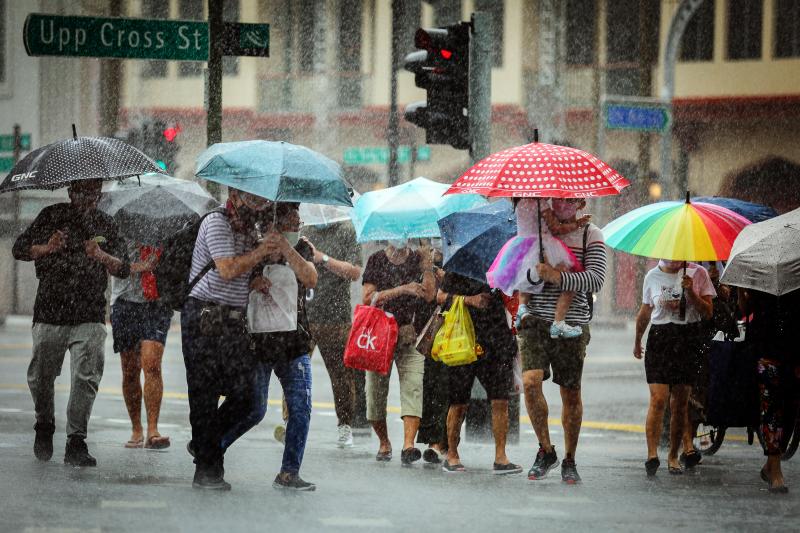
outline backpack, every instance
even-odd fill
[[[213,259],[206,264],[195,278],[189,281],[191,270],[193,254],[198,233],[203,220],[212,213],[225,213],[224,209],[215,209],[188,223],[179,231],[165,241],[161,257],[154,271],[157,288],[161,301],[175,311],[180,311],[193,287],[214,267]]]

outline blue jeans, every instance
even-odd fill
[[[274,362],[257,362],[256,367],[256,385],[254,391],[256,397],[251,404],[253,408],[248,415],[242,418],[239,423],[230,428],[222,437],[222,448],[225,449],[250,429],[262,421],[266,413],[268,402],[268,391],[271,373],[274,371],[281,384],[288,409],[289,417],[287,423],[281,473],[299,474],[309,431],[311,412],[311,393],[312,381],[310,355],[304,355],[293,359]]]

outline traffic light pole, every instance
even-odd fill
[[[399,119],[397,111],[398,87],[398,75],[397,71],[400,65],[400,45],[399,40],[401,23],[400,18],[403,13],[402,0],[392,0],[391,5],[392,14],[391,27],[391,54],[390,93],[390,106],[389,110],[387,139],[389,148],[388,175],[388,186],[392,187],[399,183],[398,148],[399,144]]]
[[[469,116],[471,139],[470,155],[473,164],[491,154],[491,73],[492,63],[490,34],[490,19],[488,14],[483,12],[477,12],[472,14],[472,35],[470,41],[469,96]]]
[[[210,41],[209,45],[207,111],[207,146],[220,142],[222,138],[222,81],[223,33],[224,29],[223,16],[223,0],[208,0],[209,32]],[[219,185],[209,182],[208,189],[213,196],[219,198]]]

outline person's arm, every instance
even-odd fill
[[[102,264],[111,275],[121,278],[127,278],[130,272],[128,263],[102,250],[97,242],[93,240],[88,240],[84,242],[85,253],[88,257]]]
[[[334,258],[320,251],[307,239],[303,237],[313,251],[313,261],[315,265],[320,265],[337,276],[350,281],[357,281],[361,275],[361,268],[346,261]],[[323,259],[327,256],[327,260]]]
[[[380,305],[402,296],[413,296],[421,298],[425,298],[423,284],[415,283],[406,284],[394,288],[382,291],[378,291],[376,285],[366,282],[363,286],[363,292],[362,303],[365,305],[372,305],[372,299],[374,295],[378,295],[375,301],[376,306]]]
[[[316,287],[318,279],[318,273],[316,268],[312,262],[304,258],[288,241],[282,234],[278,234],[281,252],[287,263],[293,271],[299,282],[306,288],[311,289]]]
[[[564,222],[558,219],[551,208],[542,209],[541,215],[551,233],[556,236],[570,233],[583,227],[591,221],[591,215],[585,215],[572,222]]]
[[[643,355],[642,338],[650,322],[653,309],[652,306],[643,303],[636,317],[635,340],[633,354],[636,359],[641,359]]]
[[[694,282],[691,276],[685,275],[682,281],[682,286],[686,295],[686,300],[688,304],[696,308],[704,319],[708,320],[712,318],[713,314],[713,307],[712,296],[708,295],[698,295],[694,289]]]
[[[130,262],[128,256],[128,248],[124,239],[120,237],[116,225],[113,220],[109,216],[109,223],[106,232],[106,240],[109,252],[105,254],[109,257],[93,257],[106,267],[108,273],[118,278],[128,278],[130,275]],[[96,247],[96,251],[103,252],[102,248],[93,240],[84,242],[87,255],[89,255],[89,249]]]
[[[422,298],[429,303],[435,299],[437,291],[436,286],[436,280],[432,254],[432,249],[428,248],[424,248],[420,250],[420,267],[423,273],[422,280],[423,295]]]
[[[540,278],[547,282],[556,285],[564,292],[599,292],[604,284],[607,262],[605,245],[601,240],[588,245],[584,262],[584,272],[561,272],[546,263],[540,263],[537,268]]]
[[[12,254],[14,259],[22,261],[34,261],[62,250],[66,245],[67,236],[64,232],[57,230],[53,232],[46,227],[50,218],[51,208],[45,208],[22,234],[16,239],[12,248]],[[40,241],[43,235],[48,235],[49,232],[49,238],[47,242],[43,244],[34,244],[34,241]]]
[[[491,294],[487,292],[485,292],[471,296],[464,296],[464,304],[470,307],[481,309],[487,308],[491,302]],[[436,300],[437,304],[444,305],[450,297],[460,296],[461,295],[446,292],[441,289],[439,289],[437,293]]]
[[[260,262],[272,252],[262,242],[256,248],[249,252],[240,256],[228,257],[212,257],[217,271],[221,278],[225,280],[231,280],[251,271]]]
[[[150,254],[146,260],[133,263],[130,264],[130,273],[137,273],[152,272],[158,264],[159,258],[156,254]]]

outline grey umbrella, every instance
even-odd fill
[[[98,204],[98,208],[114,217],[123,236],[138,243],[152,245],[158,245],[190,222],[218,205],[217,201],[196,182],[178,179],[162,174],[147,174],[140,177],[135,177],[110,184]]]
[[[34,150],[15,165],[0,185],[0,193],[28,189],[39,189],[54,190],[68,185],[75,180],[100,179],[106,180],[123,178],[162,170],[153,160],[136,148],[118,139],[102,137],[78,137],[73,124],[73,138],[56,142]]]
[[[800,288],[800,208],[778,217],[745,227],[735,240],[728,263],[720,280],[724,284],[758,290],[777,296],[785,294]]]

